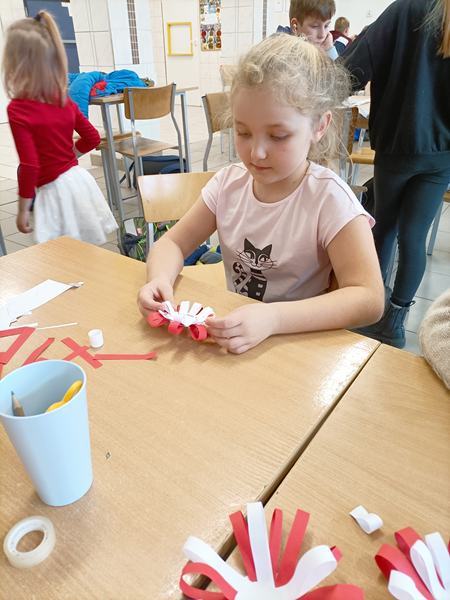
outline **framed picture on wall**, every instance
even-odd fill
[[[274,8],[274,12],[283,12],[284,0],[275,0]]]
[[[285,12],[289,13],[290,7],[290,0],[284,0],[284,12]]]
[[[220,51],[222,47],[221,16],[221,0],[200,0],[200,24],[201,46],[201,51]]]

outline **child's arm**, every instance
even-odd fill
[[[76,104],[73,102],[74,106],[76,119],[74,129],[81,137],[76,141],[75,146],[79,154],[76,154],[77,158],[81,155],[91,151],[99,145],[101,140],[100,135],[93,125],[89,121],[81,112]]]
[[[339,289],[323,295],[299,301],[264,304],[253,304],[242,307],[223,318],[207,320],[208,331],[217,343],[234,353],[241,353],[255,346],[272,334],[314,331],[356,327],[376,322],[382,315],[384,304],[384,291],[377,257],[369,224],[365,216],[360,215],[344,226],[327,247],[327,251],[339,284]]]
[[[175,305],[173,294],[173,284],[183,267],[184,259],[188,256],[216,230],[216,218],[200,196],[196,203],[181,220],[158,240],[150,251],[147,261],[147,278],[149,282],[139,292],[137,303],[141,312],[145,316],[162,308],[161,302],[168,301]]]

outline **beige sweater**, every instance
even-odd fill
[[[426,313],[419,330],[419,340],[424,356],[438,375],[444,382],[446,386],[450,389],[450,289],[436,299]]]

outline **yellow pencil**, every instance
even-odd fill
[[[25,417],[24,412],[22,407],[19,401],[13,392],[11,392],[14,414],[19,417]]]

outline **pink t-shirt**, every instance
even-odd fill
[[[300,300],[322,294],[328,289],[332,267],[326,248],[340,230],[357,216],[365,214],[372,228],[375,222],[372,217],[364,210],[347,184],[329,169],[311,162],[303,180],[297,189],[285,199],[272,204],[261,203],[253,195],[253,178],[242,163],[224,168],[211,179],[202,191],[202,196],[207,206],[215,215],[226,275],[228,290],[265,302]]]

